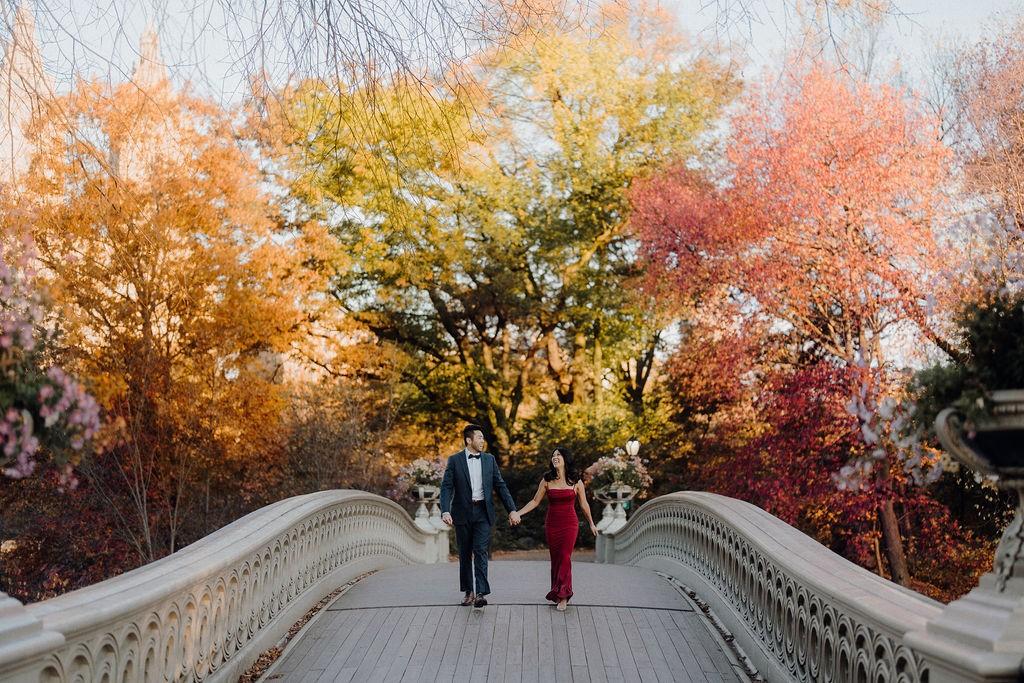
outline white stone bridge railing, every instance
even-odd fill
[[[681,492],[656,498],[642,506],[623,528],[598,536],[597,561],[642,566],[667,574],[704,601],[767,681],[906,683],[940,683],[1020,680],[1024,647],[1024,633],[1013,633],[1013,615],[1022,613],[1019,597],[995,595],[987,574],[978,590],[947,606],[884,579],[848,561],[758,507],[739,500],[703,492]]]
[[[129,683],[136,681],[235,681],[265,649],[272,647],[307,610],[339,586],[364,572],[400,564],[445,562],[448,556],[448,532],[422,519],[415,523],[399,505],[378,496],[358,491],[328,491],[289,498],[256,511],[172,555],[109,580],[49,600],[25,606],[0,592],[0,681],[32,683],[66,682]]]

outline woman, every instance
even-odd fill
[[[518,512],[521,517],[537,507],[546,494],[549,499],[545,527],[551,562],[551,589],[545,599],[556,602],[558,611],[564,611],[572,595],[571,556],[578,534],[578,520],[574,504],[578,500],[592,532],[596,536],[597,528],[593,520],[583,484],[573,466],[571,453],[565,447],[558,447],[551,456],[551,467],[540,481],[535,497]]]

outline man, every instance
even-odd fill
[[[487,576],[487,570],[491,532],[495,519],[493,492],[497,491],[504,507],[509,513],[510,524],[514,526],[520,522],[515,503],[501,475],[495,457],[483,451],[486,446],[482,428],[476,425],[468,425],[463,429],[464,450],[449,457],[441,486],[440,503],[443,521],[450,526],[454,524],[459,552],[460,588],[464,593],[463,605],[482,607],[488,603],[485,598],[490,592]]]

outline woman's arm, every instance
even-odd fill
[[[592,533],[596,536],[597,532],[597,528],[593,520],[590,506],[587,500],[585,489],[583,482],[581,480],[576,483],[575,487],[579,503],[584,515],[587,520]]]
[[[524,515],[538,507],[544,495],[547,486],[547,482],[543,477],[538,486],[537,491],[533,499],[526,504],[522,509],[518,511],[520,516]]]

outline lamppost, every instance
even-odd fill
[[[625,448],[627,455],[631,458],[635,458],[640,450],[640,443],[636,437],[632,436],[627,442]],[[623,519],[625,519],[625,510],[631,509],[631,501],[636,492],[634,491],[631,496],[623,501],[621,505],[623,512]]]

